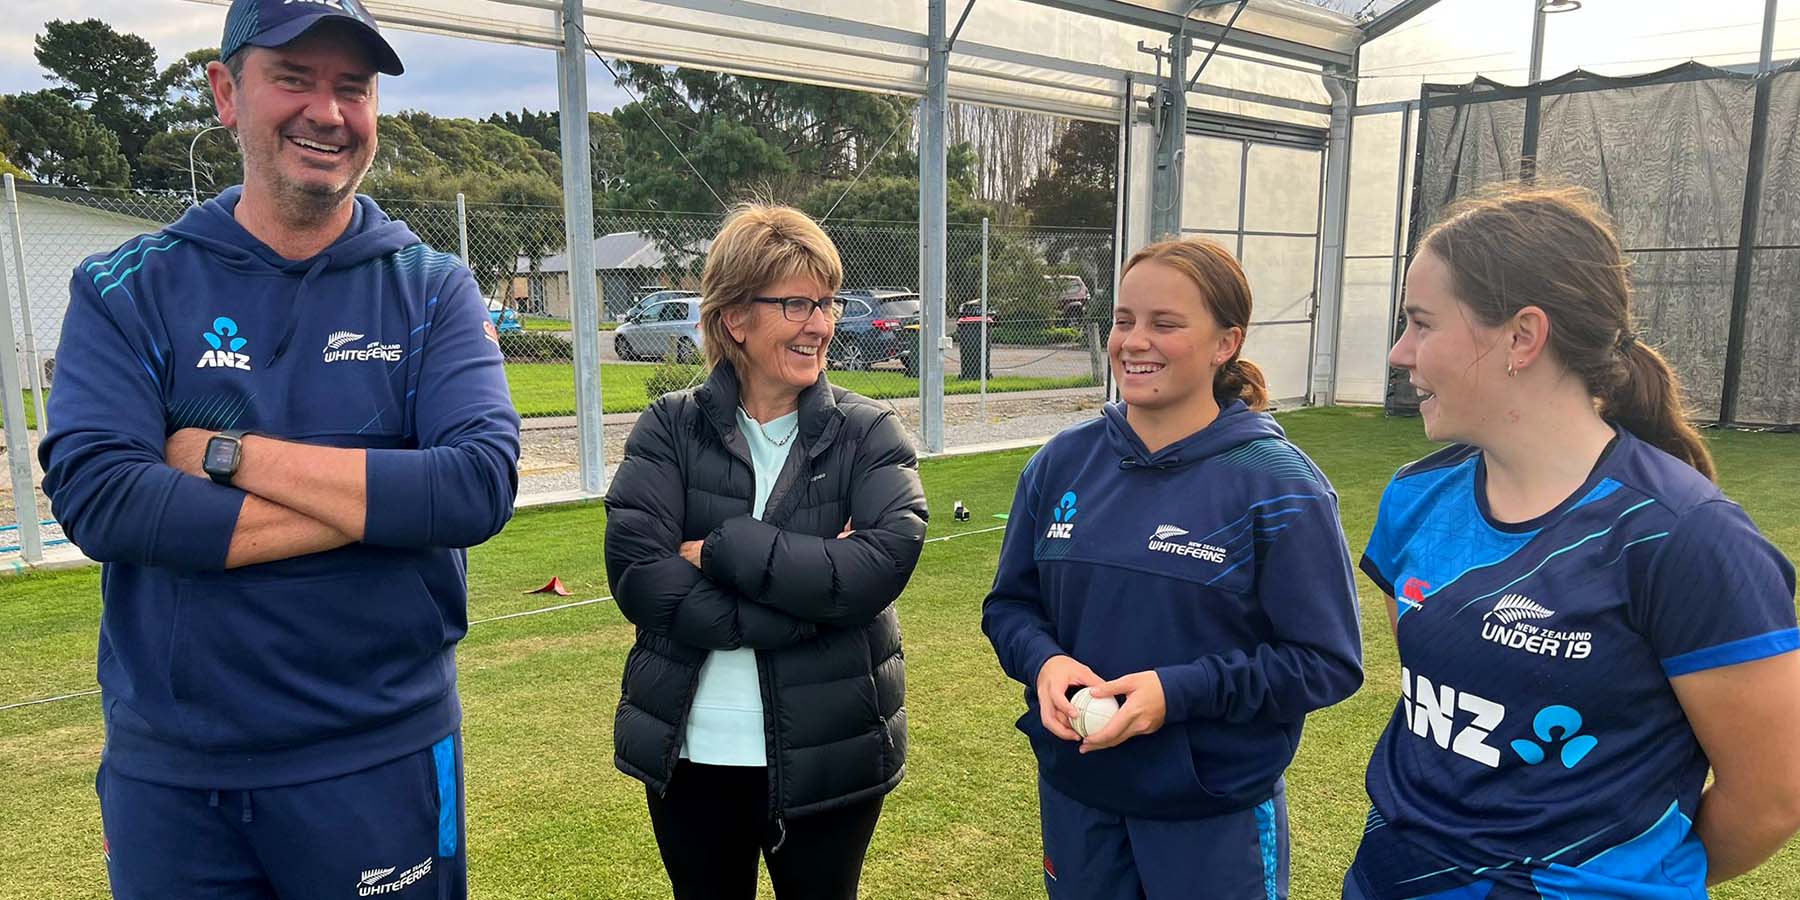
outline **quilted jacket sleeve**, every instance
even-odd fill
[[[921,553],[928,515],[915,454],[899,422],[885,409],[872,420],[856,445],[850,481],[851,534],[849,538],[820,537],[775,527],[747,515],[725,521],[706,538],[703,566],[708,576],[773,609],[815,623],[842,626],[868,623],[896,600],[908,582]]]
[[[625,617],[637,626],[688,645],[708,649],[774,649],[812,638],[816,627],[784,612],[748,601],[703,573],[679,555],[686,488],[682,478],[678,442],[685,437],[672,406],[690,400],[673,394],[656,402],[637,422],[627,440],[624,458],[606,495],[605,561],[615,600]]]

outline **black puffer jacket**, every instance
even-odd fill
[[[919,558],[928,515],[914,453],[892,412],[821,379],[799,397],[798,438],[768,498],[762,521],[751,517],[755,478],[745,442],[736,425],[739,383],[730,365],[721,363],[702,387],[656,400],[635,425],[606,498],[605,559],[615,600],[638,634],[628,658],[615,723],[615,762],[620,769],[663,794],[678,759],[687,715],[707,651],[751,646],[757,651],[770,773],[770,811],[778,819],[822,811],[891,791],[903,776],[906,745],[903,663],[895,602]],[[678,555],[680,542],[705,539],[699,570]],[[855,534],[837,540],[848,519]]]

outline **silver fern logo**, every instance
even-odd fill
[[[327,350],[337,350],[349,343],[363,339],[365,335],[349,331],[338,331],[328,335]]]
[[[1588,659],[1593,653],[1593,634],[1587,631],[1566,630],[1571,623],[1565,621],[1557,628],[1550,627],[1543,621],[1557,615],[1555,611],[1522,594],[1505,594],[1482,618],[1481,635],[1483,639],[1509,648],[1539,655],[1573,660]]]
[[[369,886],[376,884],[394,872],[397,867],[382,868],[363,870],[358,881],[360,885]]]
[[[1501,598],[1491,610],[1484,616],[1484,620],[1491,621],[1497,620],[1504,625],[1512,625],[1520,621],[1545,619],[1555,615],[1553,611],[1521,594],[1507,594]]]
[[[1167,541],[1169,538],[1188,534],[1187,530],[1174,525],[1164,524],[1155,529],[1152,538],[1155,541]]]

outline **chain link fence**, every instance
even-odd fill
[[[1044,437],[1096,413],[1103,400],[1115,252],[1110,230],[949,225],[944,346],[945,442],[951,448]],[[514,401],[525,422],[521,493],[524,499],[573,491],[581,485],[575,382],[574,295],[562,210],[558,207],[383,201],[383,208],[431,245],[468,261],[498,331]],[[694,386],[704,378],[704,338],[698,322],[700,276],[720,215],[603,210],[595,218],[594,275],[601,313],[599,365],[606,460],[617,462],[636,413],[662,393]],[[190,205],[189,195],[71,190],[20,184],[15,211],[0,224],[0,256],[8,286],[20,393],[3,398],[23,411],[25,434],[6,450],[30,459],[44,419],[35,385],[51,391],[70,274],[81,261],[176,220]],[[921,375],[930,347],[921,347],[920,232],[915,222],[829,220],[823,224],[844,259],[843,313],[826,352],[833,382],[890,405],[917,440],[922,432]],[[0,561],[18,556],[26,542],[24,518],[39,522],[42,542],[50,549],[65,545],[40,490],[41,472],[30,462],[35,519],[9,479],[0,488]]]

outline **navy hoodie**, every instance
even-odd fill
[[[1353,578],[1334,491],[1320,470],[1286,438],[1273,418],[1234,400],[1210,426],[1152,455],[1127,423],[1123,404],[1108,405],[1102,417],[1059,433],[1026,465],[1016,492],[993,589],[983,605],[983,626],[1007,675],[1025,684],[1028,710],[1017,725],[1031,740],[1042,778],[1059,791],[1093,808],[1122,815],[1163,819],[1199,818],[1240,810],[1266,800],[1295,753],[1306,713],[1344,700],[1362,684],[1360,626]],[[1035,690],[1038,671],[1050,656],[1068,654],[1106,680],[1154,669],[1166,693],[1166,722],[1160,730],[1087,755],[1042,727]]]
[[[233,219],[239,188],[186,212],[175,224],[83,262],[73,276],[49,412],[53,427],[39,449],[54,513],[73,542],[103,565],[98,667],[106,728],[105,763],[123,775],[157,783],[214,789],[256,788],[305,782],[359,770],[424,748],[460,725],[453,649],[467,627],[464,548],[496,534],[510,518],[516,489],[519,430],[485,304],[468,270],[359,196],[347,232],[311,260],[286,261]],[[367,513],[364,541],[332,551],[225,571],[226,555],[245,493],[179,472],[163,462],[166,437],[183,427],[235,428],[310,444],[366,449]]]

